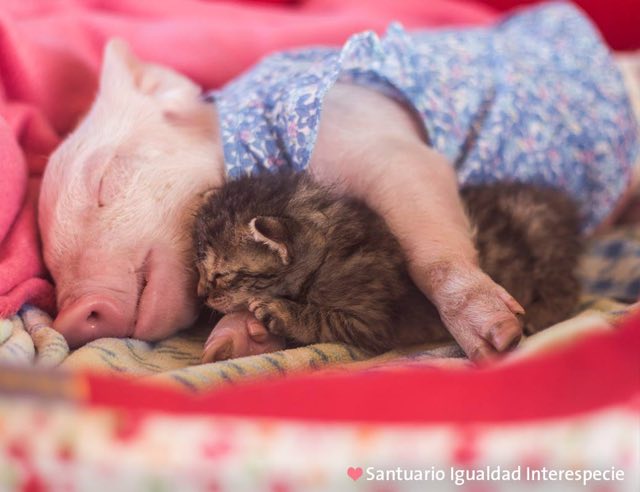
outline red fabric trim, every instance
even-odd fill
[[[208,414],[338,421],[410,423],[415,422],[504,422],[568,416],[628,401],[640,393],[640,316],[636,316],[617,331],[592,335],[568,347],[506,366],[495,368],[460,370],[410,369],[400,372],[377,372],[334,375],[323,377],[303,375],[277,380],[255,382],[211,392],[201,396],[189,395],[176,390],[103,376],[89,376],[90,404],[111,406],[138,411],[152,410],[183,413],[204,412]]]

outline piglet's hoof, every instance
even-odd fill
[[[510,350],[517,346],[522,336],[522,317],[525,311],[516,300],[500,286],[496,284],[487,276],[483,274],[468,275],[460,274],[457,279],[461,287],[457,290],[451,289],[447,302],[440,304],[441,316],[450,332],[472,361],[477,362],[487,362],[494,359],[499,354]]]
[[[206,342],[202,358],[203,363],[213,362],[277,351],[285,348],[285,342],[283,338],[270,334],[264,326],[249,312],[237,312],[225,315],[215,326]]]

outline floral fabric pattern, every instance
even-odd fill
[[[297,171],[307,168],[316,140],[324,95],[338,81],[350,81],[378,88],[410,105],[422,119],[430,144],[454,164],[461,184],[474,184],[500,180],[515,180],[557,186],[566,190],[580,203],[586,232],[592,229],[608,216],[629,184],[631,168],[638,154],[638,130],[619,70],[596,29],[581,11],[569,4],[551,3],[512,15],[491,27],[406,33],[399,24],[392,24],[382,39],[370,31],[353,35],[342,48],[320,47],[280,53],[267,57],[243,76],[207,96],[216,103],[219,113],[225,160],[229,177],[289,166]]]

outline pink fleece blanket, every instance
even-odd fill
[[[496,16],[491,8],[459,0],[408,0],[401,2],[386,0],[312,0],[297,2],[210,2],[194,0],[3,0],[0,6],[0,318],[13,314],[27,301],[50,311],[54,310],[54,292],[40,254],[36,221],[37,197],[40,180],[48,155],[88,108],[94,94],[103,45],[112,36],[126,38],[140,57],[169,65],[188,75],[207,88],[219,86],[269,52],[293,46],[317,43],[341,43],[350,33],[369,28],[382,30],[391,19],[398,19],[408,27],[487,22]]]

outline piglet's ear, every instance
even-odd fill
[[[193,105],[202,90],[188,78],[167,67],[138,60],[125,41],[118,39],[112,39],[105,46],[100,83],[101,91],[109,93],[119,94],[119,91],[127,90],[150,96],[157,100],[159,107],[166,111],[177,112],[186,106]]]
[[[249,228],[253,239],[268,246],[272,250],[278,254],[284,264],[287,265],[291,262],[290,240],[289,231],[284,219],[278,217],[268,216],[259,216],[252,219],[249,224]]]
[[[120,39],[112,39],[107,42],[104,51],[103,62],[100,79],[100,87],[101,91],[106,92],[127,87],[132,88],[135,84],[136,75],[141,64],[134,56],[126,42]]]

